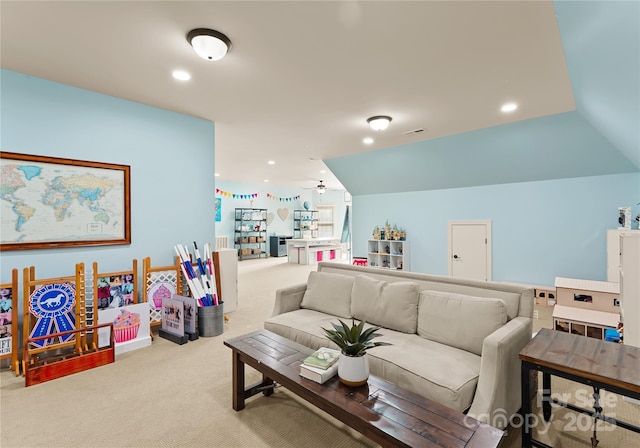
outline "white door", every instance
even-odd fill
[[[452,277],[488,281],[492,279],[491,264],[491,221],[450,221],[448,224],[448,248],[449,266],[448,273]]]

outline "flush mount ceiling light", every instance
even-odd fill
[[[381,131],[386,129],[389,125],[392,120],[392,118],[388,116],[374,116],[367,119],[367,121],[372,129],[377,131]]]
[[[322,180],[320,180],[320,184],[316,187],[317,193],[321,195],[325,193],[326,189],[326,186],[324,185]]]
[[[225,35],[215,30],[203,28],[198,28],[190,31],[187,35],[187,40],[192,46],[197,54],[204,59],[215,61],[222,59],[227,53],[231,47],[231,40]]]

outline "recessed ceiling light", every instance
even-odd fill
[[[274,165],[276,162],[272,160],[269,160],[267,163],[270,165]]]
[[[214,177],[218,177],[221,175],[218,173],[213,174],[216,176]]]
[[[325,174],[326,172],[326,170],[320,170],[321,175],[322,174]]]
[[[175,70],[172,72],[172,76],[176,79],[182,81],[187,81],[191,79],[191,75],[187,72],[183,70]]]
[[[370,137],[367,137],[363,139],[363,143],[369,145],[367,144],[372,144],[374,141],[374,139]]]
[[[501,111],[507,113],[515,111],[518,107],[518,105],[517,104],[513,102],[502,104]]]
[[[270,181],[267,179],[265,179],[264,182],[267,183]]]

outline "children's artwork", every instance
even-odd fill
[[[42,279],[36,279],[35,267],[23,268],[23,333],[22,340],[24,344],[22,364],[23,373],[27,375],[28,367],[37,365],[43,358],[54,351],[62,349],[66,352],[71,348],[75,354],[80,354],[88,344],[88,332],[76,331],[87,327],[86,322],[86,294],[85,283],[86,275],[83,263],[76,263],[75,268],[75,274],[71,276]],[[16,321],[18,316],[13,316]]]
[[[121,275],[98,277],[98,309],[115,308],[133,304],[134,302],[134,289],[133,274],[125,274]]]
[[[150,322],[148,318],[149,308],[146,303],[140,303],[117,308],[109,308],[98,311],[98,320],[99,324],[108,323],[113,323],[115,350],[116,355],[151,345],[150,328]],[[109,327],[98,329],[99,347],[104,347],[109,345]]]
[[[215,220],[216,222],[220,222],[221,220],[221,198],[215,198]]]
[[[45,284],[35,289],[30,296],[28,305],[30,313],[35,321],[28,338],[36,338],[55,333],[70,331],[76,329],[76,288],[74,283],[70,282]],[[30,342],[30,346],[42,348],[57,342],[58,338],[60,343],[65,343],[75,339],[75,334],[67,334],[55,338],[45,339]]]
[[[181,300],[170,298],[162,298],[162,306],[163,310],[161,327],[163,331],[176,335],[176,336],[183,337],[185,333],[184,318],[184,311],[185,305]]]
[[[12,329],[13,299],[13,292],[11,287],[0,288],[0,355],[8,355],[12,353],[13,341]]]
[[[196,299],[188,297],[177,295],[172,296],[173,300],[178,300],[184,303],[184,332],[191,333],[196,333],[197,310],[197,306]]]
[[[162,308],[162,303],[163,299],[167,298],[171,298],[177,292],[174,283],[166,281],[162,281],[154,284],[149,287],[147,294],[147,300],[152,308],[158,309]]]
[[[181,275],[180,258],[176,255],[173,266],[166,266],[152,267],[150,257],[143,258],[143,294],[144,300],[148,302],[147,308],[152,326],[161,325],[162,317],[162,298],[166,297],[170,298],[175,294],[182,290],[182,282]]]

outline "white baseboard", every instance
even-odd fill
[[[131,341],[115,344],[115,355],[117,355],[128,352],[134,350],[146,347],[151,345],[151,336],[146,337],[138,338]]]

